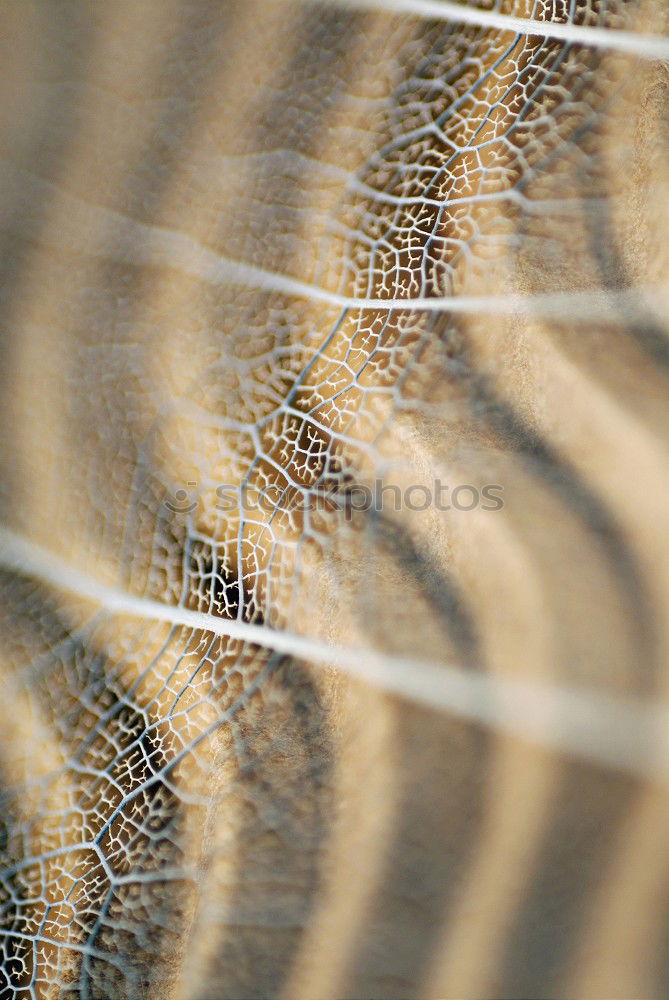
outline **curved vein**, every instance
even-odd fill
[[[474,7],[466,7],[451,0],[334,0],[336,6],[412,15],[421,19],[440,20],[511,32],[526,36],[534,36],[581,44],[586,46],[631,54],[641,58],[669,60],[669,39],[659,35],[651,35],[622,30],[584,26],[571,23],[537,20]],[[321,3],[323,0],[303,0],[310,3]]]
[[[646,319],[649,308],[663,309],[663,298],[668,290],[662,286],[642,286],[625,289],[592,289],[523,294],[410,296],[390,298],[350,296],[277,272],[221,255],[183,232],[137,221],[122,214],[71,195],[55,184],[0,158],[0,184],[15,194],[17,205],[39,203],[44,195],[57,196],[62,209],[57,235],[30,223],[16,224],[12,215],[0,220],[0,227],[43,243],[110,260],[118,260],[133,266],[165,267],[194,277],[213,286],[232,285],[274,293],[344,309],[376,310],[390,312],[419,311],[504,316],[523,314],[546,319],[564,319],[581,324],[615,320],[623,310],[627,321],[633,315]],[[102,239],[92,241],[91,233],[102,234]]]
[[[532,743],[648,778],[669,781],[669,706],[587,690],[486,675],[439,663],[384,654],[371,650],[337,646],[315,639],[244,622],[229,620],[130,594],[97,581],[8,529],[0,526],[0,566],[100,604],[106,612],[205,631],[221,636],[248,642],[313,663],[335,667],[352,678],[435,710],[442,710]]]

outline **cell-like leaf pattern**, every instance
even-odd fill
[[[0,151],[2,485],[0,489],[0,997],[61,998],[660,997],[667,991],[669,562],[668,558],[669,46],[666,11],[660,0],[341,0],[104,0],[4,0]]]

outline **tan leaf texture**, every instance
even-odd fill
[[[659,0],[0,0],[0,1000],[166,1000],[422,998],[660,998],[669,995],[669,12]]]

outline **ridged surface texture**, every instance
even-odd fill
[[[364,0],[342,3],[274,0],[0,0],[0,911],[0,999],[167,1000],[417,998],[659,998],[669,996],[669,22],[665,0]]]

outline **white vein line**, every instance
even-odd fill
[[[535,317],[585,323],[614,320],[622,309],[628,322],[632,312],[645,317],[649,306],[663,309],[662,296],[668,291],[659,285],[617,290],[601,289],[532,294],[460,295],[401,297],[356,297],[334,292],[283,274],[223,256],[182,232],[137,221],[122,214],[71,195],[53,183],[0,158],[0,185],[7,194],[6,201],[16,210],[0,220],[0,227],[54,247],[138,266],[165,267],[194,277],[216,287],[228,284],[277,293],[342,309],[359,309],[395,312],[413,310],[501,316],[524,314]],[[31,218],[31,205],[41,204],[44,197],[51,197],[59,207],[58,226],[43,227]]]
[[[56,248],[122,262],[133,266],[166,267],[191,276],[217,287],[228,284],[266,291],[344,309],[374,309],[386,312],[404,312],[411,310],[505,316],[522,314],[549,319],[567,319],[580,323],[615,320],[622,309],[627,323],[632,312],[646,316],[648,307],[663,309],[662,296],[668,291],[662,286],[641,286],[637,288],[613,290],[600,288],[575,292],[564,291],[533,294],[451,295],[392,298],[357,297],[334,292],[295,278],[223,256],[184,233],[142,222],[76,197],[49,181],[0,158],[0,185],[7,193],[6,200],[16,211],[0,217],[0,230],[8,229]],[[30,220],[30,206],[46,196],[57,199],[60,208],[57,227],[33,225]]]
[[[100,604],[106,612],[207,631],[220,636],[249,642],[314,663],[336,668],[355,679],[436,710],[441,710],[539,745],[646,777],[669,781],[669,707],[664,703],[652,703],[593,691],[488,675],[435,662],[383,654],[372,650],[335,646],[323,641],[265,627],[224,619],[130,594],[103,584],[62,561],[58,557],[6,528],[0,527],[0,566]]]
[[[560,200],[554,199],[533,200],[525,197],[515,189],[506,190],[462,196],[445,196],[441,199],[416,195],[409,196],[395,195],[382,191],[354,178],[350,183],[349,190],[359,193],[377,202],[395,205],[402,207],[417,205],[427,205],[444,209],[454,206],[503,203],[512,202],[529,214],[542,214],[549,212],[568,214],[583,214],[586,208],[599,204],[606,204],[605,199],[585,199],[577,198]]]
[[[630,31],[552,21],[541,21],[462,5],[451,0],[334,0],[335,6],[369,9],[379,12],[402,13],[425,19],[451,21],[529,36],[536,36],[581,44],[591,47],[628,53],[647,59],[669,59],[669,39],[663,36],[638,33]],[[321,3],[323,0],[305,0],[310,3]]]

